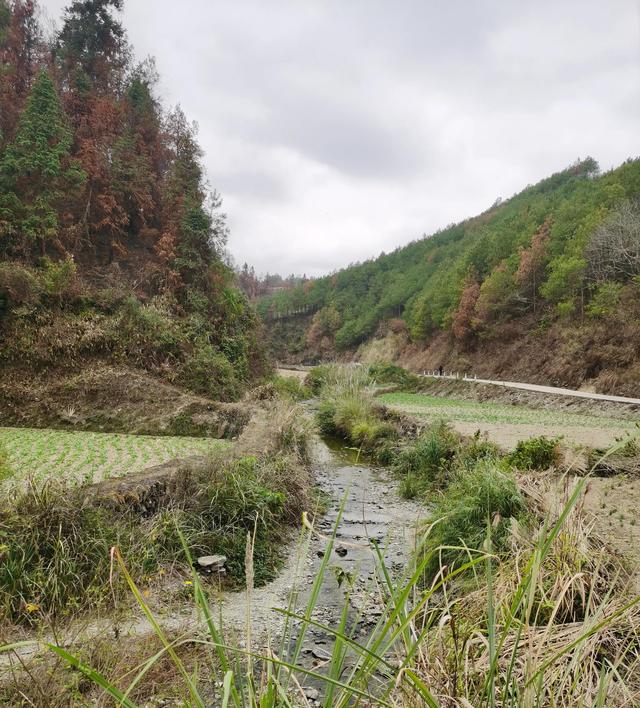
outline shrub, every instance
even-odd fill
[[[222,400],[235,398],[239,392],[240,386],[232,365],[221,352],[215,350],[212,346],[207,344],[199,347],[185,359],[179,368],[178,375],[179,382],[194,392],[208,395]]]
[[[394,470],[404,477],[411,477],[408,481],[402,485],[403,493],[407,493],[411,497],[435,487],[443,487],[450,478],[460,444],[460,438],[443,421],[432,426],[399,453],[394,465]]]
[[[407,388],[411,387],[417,383],[419,379],[416,375],[412,374],[403,368],[389,363],[379,363],[369,366],[369,376],[378,383],[398,384],[403,387]]]
[[[586,309],[587,316],[594,318],[609,317],[615,313],[618,307],[624,287],[624,284],[613,282],[604,282],[597,287]]]
[[[273,377],[272,381],[276,391],[282,398],[292,401],[301,401],[310,398],[311,392],[307,385],[297,378],[289,376],[286,377],[277,375]]]
[[[69,257],[64,260],[58,261],[53,261],[48,258],[44,258],[42,264],[42,269],[40,274],[43,287],[46,294],[59,302],[70,301],[79,297],[82,293],[81,285],[78,277],[76,264],[72,257]]]
[[[503,549],[511,518],[518,518],[524,514],[526,506],[513,475],[503,470],[490,461],[479,462],[473,469],[460,470],[435,506],[431,519],[431,529],[424,541],[421,550],[422,555],[444,546],[429,561],[425,569],[426,578],[429,582],[442,565],[447,565],[449,571],[458,564],[467,560],[469,556],[465,549],[480,550],[486,537],[488,523],[492,524],[492,539],[495,551]]]
[[[329,435],[336,435],[338,431],[335,424],[334,418],[336,410],[336,404],[332,401],[322,401],[319,406],[316,412],[316,420],[322,434]]]
[[[0,263],[0,309],[23,305],[34,305],[39,301],[42,290],[40,283],[33,273],[28,269],[17,263],[4,262],[6,263]]]
[[[469,441],[464,441],[458,453],[458,463],[462,466],[472,467],[477,463],[483,460],[489,460],[498,461],[504,456],[499,446],[487,440],[481,439],[478,431]]]
[[[525,470],[544,470],[554,465],[558,459],[558,446],[559,438],[550,439],[545,436],[540,436],[523,441],[519,441],[514,451],[508,456],[508,460],[511,465],[518,469]]]
[[[309,388],[314,395],[318,395],[326,382],[332,367],[329,365],[319,365],[311,369],[307,375],[305,382],[305,386]]]

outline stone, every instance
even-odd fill
[[[227,558],[223,555],[209,555],[207,556],[202,556],[197,558],[197,562],[200,567],[207,570],[211,572],[215,570],[222,570]]]

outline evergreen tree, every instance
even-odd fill
[[[58,237],[60,226],[60,209],[69,192],[78,186],[84,176],[80,169],[70,160],[71,132],[66,122],[55,86],[46,70],[41,70],[34,84],[25,109],[19,120],[15,138],[10,142],[0,163],[0,233],[11,238],[26,253],[30,252],[33,244],[39,241],[41,253],[45,252],[46,240]]]
[[[221,199],[217,193],[209,194],[204,183],[203,169],[201,164],[202,152],[196,141],[196,126],[189,123],[181,109],[178,108],[169,115],[165,129],[170,140],[171,160],[163,187],[164,217],[165,230],[158,244],[158,251],[169,263],[176,288],[184,297],[184,290],[187,285],[191,292],[197,290],[212,296],[215,280],[210,277],[209,268],[226,243],[227,234],[226,217],[220,211]]]
[[[23,108],[30,89],[37,72],[37,65],[44,51],[41,33],[36,17],[37,5],[33,0],[15,0],[10,4],[5,0],[0,0],[0,141],[7,142],[13,137],[19,115]]]
[[[113,13],[121,11],[123,6],[123,0],[76,0],[66,9],[63,28],[60,33],[55,53],[69,82],[69,88],[76,93],[86,97],[92,90],[101,93],[118,92],[121,87],[125,72],[129,63],[130,51],[123,26]]]

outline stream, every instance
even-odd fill
[[[283,627],[283,616],[273,611],[274,607],[287,607],[293,591],[297,591],[297,608],[302,614],[321,565],[328,541],[335,527],[335,540],[318,600],[312,618],[321,623],[337,628],[348,591],[349,599],[349,628],[356,641],[364,642],[381,615],[380,602],[374,580],[376,573],[376,556],[373,543],[379,543],[383,551],[386,565],[392,575],[401,574],[410,560],[414,546],[416,525],[426,514],[424,506],[399,497],[397,482],[388,471],[370,466],[358,460],[355,452],[337,441],[316,439],[313,447],[312,468],[316,483],[326,498],[326,513],[317,518],[307,554],[301,554],[300,544],[293,542],[288,550],[283,568],[276,579],[263,587],[254,589],[249,599],[245,591],[223,591],[213,604],[213,615],[221,617],[228,641],[236,639],[240,647],[246,646],[244,639],[249,609],[254,651],[267,645],[276,646]],[[111,618],[78,621],[58,635],[58,643],[67,647],[101,636],[116,635],[123,641],[128,637],[140,637],[153,633],[147,618],[137,616],[117,623]],[[157,618],[165,632],[193,636],[203,633],[203,623],[192,605],[184,604],[158,611]],[[303,641],[299,663],[304,667],[322,673],[322,668],[331,654],[332,636],[310,626]],[[12,654],[0,654],[0,676],[19,660],[24,661],[42,650],[37,645],[22,647]],[[307,682],[310,701],[318,693],[312,682]],[[336,528],[341,506],[342,514]]]

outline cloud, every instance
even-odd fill
[[[181,103],[190,117],[198,122],[210,182],[223,194],[231,228],[230,249],[237,262],[250,262],[260,272],[319,274],[378,254],[486,208],[498,196],[507,196],[586,155],[593,155],[606,169],[638,153],[637,131],[640,115],[640,19],[636,0],[540,0],[536,4],[494,0],[437,2],[368,0],[220,0],[216,1],[126,0],[124,21],[138,56],[155,55],[162,78],[161,89],[167,102]],[[55,15],[62,0],[43,0]]]

